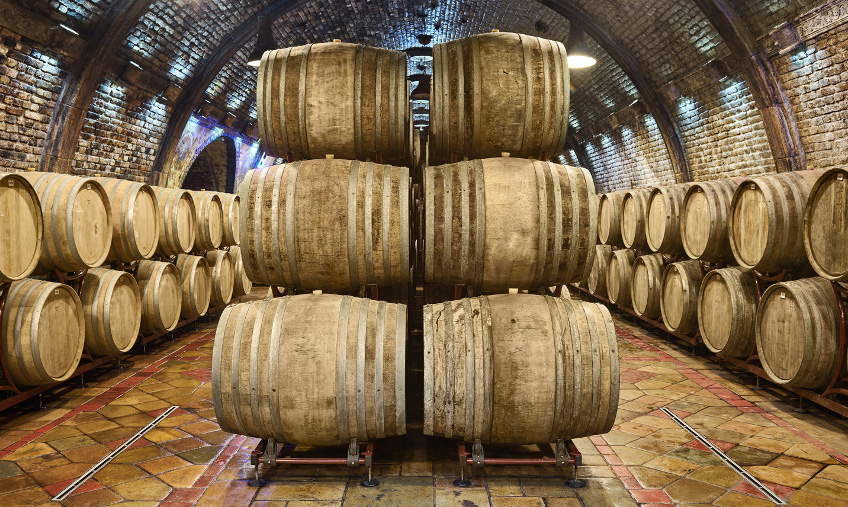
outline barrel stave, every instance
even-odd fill
[[[5,238],[0,243],[0,283],[15,281],[29,276],[36,268],[41,255],[44,231],[42,210],[38,195],[28,180],[17,174],[0,174],[0,216],[5,217],[0,223],[0,237]]]

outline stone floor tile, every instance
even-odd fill
[[[725,454],[742,466],[748,466],[765,465],[772,461],[778,455],[771,452],[740,445],[728,450]]]
[[[644,466],[662,471],[681,476],[684,476],[698,468],[698,465],[692,463],[671,457],[665,456],[661,456],[644,464]]]
[[[826,496],[805,490],[800,490],[790,496],[787,501],[789,505],[801,507],[848,507],[848,499],[841,499],[830,496]]]
[[[573,490],[583,502],[585,506],[598,507],[637,507],[637,504],[630,493],[618,479],[594,479],[586,481],[586,487]]]
[[[838,463],[831,456],[812,444],[795,444],[783,452],[785,455],[793,457],[826,464],[834,464]]]
[[[256,500],[341,500],[345,493],[347,482],[336,481],[332,482],[285,482],[273,481],[260,489],[256,496]]]
[[[685,430],[679,427],[673,428],[665,428],[657,431],[650,435],[652,438],[673,444],[682,445],[692,440],[692,435]]]
[[[664,454],[676,448],[680,444],[669,442],[652,436],[640,438],[629,443],[628,446],[652,452],[658,454]]]
[[[94,475],[94,479],[106,486],[112,486],[118,484],[143,478],[149,476],[149,474],[134,464],[119,464],[112,462]]]
[[[190,435],[178,429],[172,428],[155,428],[145,433],[144,438],[154,443],[160,443],[187,437]]]
[[[286,507],[342,507],[342,501],[299,501],[290,501],[286,503]],[[258,505],[260,503],[264,503],[269,505],[269,507],[275,507],[274,503],[275,504],[283,502],[268,501],[270,502],[254,502],[253,506],[254,505]]]
[[[672,500],[677,503],[709,503],[726,493],[726,489],[709,484],[690,479],[683,478],[665,488],[665,491]]]
[[[93,464],[98,462],[110,453],[111,449],[102,444],[96,444],[83,447],[79,447],[63,451],[62,454],[72,461],[75,462],[89,463]]]
[[[848,465],[830,465],[821,470],[816,477],[822,478],[844,483],[848,483]]]
[[[819,472],[823,467],[825,466],[819,463],[807,460],[781,455],[771,462],[770,461],[769,466],[780,468],[797,472],[812,476]],[[848,482],[848,477],[846,477],[846,482]]]
[[[244,481],[214,481],[205,490],[203,494],[196,504],[199,507],[203,506],[218,507],[224,499],[228,505],[246,505],[252,501],[260,489],[250,486]]]
[[[486,488],[492,496],[522,496],[523,493],[519,479],[513,478],[497,478],[493,477],[486,480]]]
[[[144,500],[159,501],[165,498],[171,491],[170,487],[156,478],[151,477],[144,478],[122,483],[111,487],[111,489],[125,499],[132,500]],[[220,496],[219,500],[225,498]]]
[[[716,466],[703,466],[690,473],[687,478],[725,488],[730,488],[741,481],[742,477],[732,469],[725,465],[720,465]]]
[[[372,506],[391,507],[421,506],[434,504],[435,494],[434,481],[433,477],[406,477],[380,478],[380,485],[374,488],[364,488],[359,486],[358,482],[352,481],[344,494],[344,507],[368,507]],[[443,491],[447,494],[451,491]]]
[[[795,488],[799,488],[811,478],[809,474],[804,474],[770,466],[750,466],[745,468],[753,475],[760,480]]]
[[[187,437],[185,438],[169,441],[159,444],[162,448],[174,453],[178,453],[199,448],[206,445],[206,443],[195,437]]]
[[[145,447],[127,450],[119,454],[113,461],[113,463],[139,463],[156,458],[162,457],[168,455],[167,451],[155,445],[149,445]]]
[[[838,499],[848,499],[848,484],[827,479],[816,477],[807,482],[804,488],[805,490]]]
[[[515,496],[509,497],[505,497],[491,496],[491,507],[546,507],[543,498],[537,497],[519,497]]]
[[[462,507],[483,507],[489,505],[489,498],[487,493],[483,490],[435,490],[435,505],[441,507],[455,506]]]
[[[548,507],[583,507],[583,505],[578,498],[544,498],[545,502]]]
[[[190,465],[191,463],[177,456],[165,456],[165,457],[154,459],[140,463],[139,466],[151,474],[157,474]]]
[[[778,454],[782,453],[791,447],[793,445],[787,442],[762,437],[758,435],[745,440],[742,444],[748,447],[759,449]]]
[[[102,506],[114,504],[120,502],[121,498],[114,492],[106,488],[102,488],[97,490],[87,492],[72,496],[63,501],[64,505],[70,507],[77,507]]]
[[[528,496],[539,497],[570,497],[575,496],[575,489],[567,486],[566,481],[563,477],[549,478],[528,477],[520,479],[524,494]],[[607,479],[596,479],[587,480],[587,483]]]
[[[177,454],[182,458],[195,464],[210,464],[218,455],[222,451],[222,446],[204,446],[191,450],[182,452]]]
[[[724,507],[773,507],[775,504],[770,501],[760,498],[755,498],[751,496],[732,491],[725,494],[713,502],[714,505]]]
[[[31,488],[39,485],[33,478],[25,474],[20,474],[1,479],[0,480],[0,492],[7,493]]]
[[[683,447],[679,447],[667,453],[666,456],[668,456],[700,465],[706,466],[713,465],[720,465],[724,463],[720,458],[710,451],[704,451],[685,446]]]
[[[27,444],[4,457],[3,460],[14,461],[26,459],[53,453],[56,451],[49,444],[40,442],[38,443],[33,443]]]
[[[657,457],[657,453],[652,452],[637,448],[626,446],[613,446],[612,448],[618,457],[624,465],[640,465]]]
[[[0,504],[6,507],[19,506],[29,506],[47,504],[51,501],[51,496],[42,489],[37,487],[27,489],[10,491],[5,489],[0,488]]]
[[[643,488],[652,489],[661,489],[679,479],[679,475],[673,474],[642,466],[629,467],[629,471],[630,471]]]
[[[174,488],[186,488],[191,487],[204,471],[206,467],[202,465],[191,465],[155,475],[158,478]]]
[[[46,442],[55,441],[71,437],[82,435],[82,432],[73,426],[60,425],[48,431],[35,440],[35,442]],[[61,448],[56,450],[62,450]]]

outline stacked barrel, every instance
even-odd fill
[[[222,315],[215,337],[213,364],[213,397],[218,422],[225,431],[298,444],[327,445],[405,434],[407,305],[355,297],[365,287],[408,286],[410,279],[410,169],[383,162],[402,163],[409,159],[411,138],[404,53],[337,42],[266,51],[260,65],[257,92],[261,142],[265,152],[289,160],[286,164],[248,171],[239,189],[240,206],[235,216],[242,247],[229,250],[249,280],[231,272],[238,292],[247,291],[250,283],[284,287],[288,296],[229,306]],[[221,263],[220,255],[209,252],[206,257],[214,272]],[[257,378],[253,371],[275,372]]]
[[[616,303],[630,305],[617,296],[624,281],[619,273],[629,268],[633,310],[649,320],[661,318],[667,329],[691,336],[698,332],[705,346],[719,355],[747,359],[756,355],[768,377],[776,383],[811,389],[823,389],[847,362],[839,348],[840,282],[848,281],[848,250],[844,248],[848,235],[848,171],[836,169],[827,172],[814,170],[673,185],[656,188],[614,192],[601,196],[599,239],[614,249],[597,251],[610,260],[596,261],[591,279],[607,275],[606,294],[593,282],[589,291]],[[657,253],[641,255],[615,247],[642,245]],[[608,232],[619,222],[621,236]]]
[[[429,159],[438,165],[426,168],[423,176],[424,222],[424,277],[429,304],[424,307],[424,434],[474,441],[515,444],[547,443],[610,431],[618,407],[618,373],[616,340],[609,312],[600,305],[541,294],[550,286],[587,280],[596,254],[598,204],[591,176],[586,170],[547,162],[563,147],[568,113],[568,72],[564,48],[559,42],[510,33],[489,33],[434,46]],[[458,285],[482,296],[442,302]],[[502,80],[504,73],[515,78]]]

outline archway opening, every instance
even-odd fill
[[[190,190],[204,190],[233,193],[234,191],[237,162],[237,153],[234,141],[230,137],[222,136],[211,142],[200,152],[187,173],[181,187]]]

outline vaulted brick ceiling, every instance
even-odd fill
[[[433,35],[433,44],[491,30],[512,31],[566,41],[570,25],[566,18],[535,0],[291,0],[286,11],[274,24],[275,38],[280,47],[339,39],[397,50],[416,45],[416,34]],[[570,3],[593,18],[631,53],[651,86],[657,88],[698,68],[715,58],[727,58],[728,51],[711,23],[692,0],[574,0]],[[200,64],[240,26],[252,19],[264,6],[259,0],[157,0],[151,6],[123,43],[124,56],[180,85],[186,85]],[[640,98],[624,70],[593,40],[589,41],[600,62],[591,69],[572,72],[574,90],[571,123],[573,128],[588,126]],[[237,117],[255,119],[255,86],[256,70],[246,65],[246,58],[255,42],[248,43],[222,69],[206,90],[206,97],[218,107],[233,112]],[[813,4],[813,0],[738,0],[737,5],[755,38],[766,34],[771,27]],[[71,26],[84,33],[101,17],[108,0],[35,0],[36,7],[62,12]],[[552,6],[562,0],[544,1]],[[412,64],[409,73],[420,72]]]

